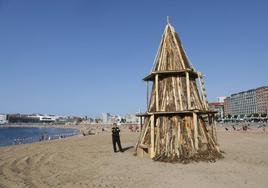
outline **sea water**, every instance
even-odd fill
[[[15,128],[11,127],[13,128],[0,128],[0,147],[12,145],[23,144],[35,142],[40,141],[46,139],[55,139],[62,138],[75,135],[78,134],[78,130],[67,128],[69,129],[61,128]]]

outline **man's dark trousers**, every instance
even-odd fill
[[[123,151],[121,146],[120,137],[121,136],[113,136],[115,135],[112,136],[113,146],[114,152],[116,152],[116,143],[118,146],[120,151],[122,152]]]

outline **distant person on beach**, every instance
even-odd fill
[[[248,129],[248,125],[243,125],[242,129],[244,130],[242,131],[247,131]]]
[[[233,130],[236,130],[236,128],[233,124],[232,126]]]
[[[112,129],[112,136],[113,148],[114,152],[117,152],[116,144],[118,145],[120,153],[121,152],[123,152],[123,150],[121,146],[120,135],[120,130],[116,123],[114,123]]]

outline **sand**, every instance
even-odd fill
[[[268,133],[255,133],[231,132],[219,131],[218,136],[221,145],[221,149],[225,151],[225,158],[214,163],[203,162],[187,164],[172,164],[160,162],[155,162],[149,159],[141,158],[133,156],[134,148],[130,148],[123,153],[113,153],[111,142],[111,137],[109,133],[91,136],[77,136],[69,138],[38,143],[0,148],[0,187],[108,187],[166,187],[228,187],[268,187]],[[137,139],[138,133],[131,133],[123,132],[121,139],[124,147],[131,147],[135,145]]]

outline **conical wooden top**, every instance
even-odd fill
[[[178,35],[175,31],[172,25],[168,22],[165,28],[160,44],[156,57],[156,59],[151,74],[144,78],[145,81],[153,81],[153,83],[149,107],[148,112],[179,112],[193,110],[197,110],[204,111],[206,108],[204,104],[203,98],[200,94],[197,86],[196,79],[198,77],[198,73],[194,71],[189,62]]]
[[[158,52],[153,70],[154,71],[166,71],[177,70],[192,69],[186,55],[181,43],[180,39],[178,35],[175,31],[173,27],[170,23],[167,23],[163,35],[160,45],[160,48]]]

